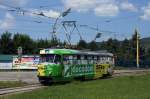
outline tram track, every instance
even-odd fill
[[[136,75],[149,74],[150,74],[150,69],[145,70],[147,69],[137,69],[135,70],[114,70],[114,72],[112,76],[114,77],[125,76]]]
[[[45,87],[45,86],[40,85],[42,84],[32,84],[34,85],[29,85],[21,87],[7,88],[0,89],[0,96],[2,96],[12,94],[25,92],[32,91],[32,90]]]

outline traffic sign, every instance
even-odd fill
[[[20,47],[22,46],[18,47],[17,51],[19,56],[20,55],[22,54],[22,47]]]

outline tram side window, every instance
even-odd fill
[[[105,57],[106,63],[108,63],[108,56]]]
[[[108,58],[109,57],[105,56],[105,63],[108,63]]]
[[[94,61],[93,60],[94,64],[95,64],[99,63],[97,61],[97,56],[95,56],[93,57]]]
[[[89,55],[88,58],[88,64],[93,64],[94,63],[93,60],[93,56]]]
[[[63,63],[64,65],[68,64],[68,56],[63,56]]]
[[[77,64],[81,64],[81,56],[79,55],[77,55]]]
[[[102,63],[105,64],[106,63],[106,59],[104,55],[102,58]]]
[[[73,55],[73,62],[72,60],[73,64],[74,65],[78,64],[77,57],[77,55]]]
[[[108,63],[111,63],[111,57],[108,56]]]
[[[106,61],[107,65],[109,62],[109,58],[110,57],[106,56]]]
[[[112,64],[113,62],[113,58],[111,57],[109,57],[109,63]]]
[[[100,64],[100,56],[97,56],[97,64]]]
[[[63,58],[63,63],[64,65],[68,65],[73,64],[73,56],[71,55],[64,55]]]
[[[61,56],[60,55],[56,55],[55,58],[54,63],[59,64],[60,64],[61,60]]]
[[[81,58],[81,64],[87,64],[87,56],[86,55],[82,55]]]
[[[73,55],[69,55],[69,62],[72,66],[73,62]]]
[[[99,60],[99,64],[103,64],[104,63],[104,59],[102,55]]]

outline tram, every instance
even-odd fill
[[[97,79],[104,76],[108,75],[112,75],[113,71],[114,63],[114,58],[112,53],[104,52],[83,51],[78,50],[66,49],[44,49],[40,50],[40,62],[38,66],[38,74],[39,82],[43,84],[54,82],[69,81],[73,80],[74,79],[79,79],[83,80],[90,79]]]

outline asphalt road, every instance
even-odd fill
[[[39,83],[38,80],[37,76],[37,72],[35,71],[28,71],[30,72],[26,71],[21,71],[15,72],[17,71],[13,72],[12,71],[10,72],[2,72],[1,70],[0,75],[0,81],[22,81],[28,83],[34,84],[35,83]]]
[[[0,75],[0,81],[22,81],[30,84],[34,84],[39,83],[37,76],[37,71],[13,71],[9,72],[11,71],[7,72],[2,72],[1,70]],[[150,69],[146,69],[144,70],[114,70],[114,74],[112,75],[117,76],[132,75],[139,74],[148,73],[146,72],[150,73]]]

